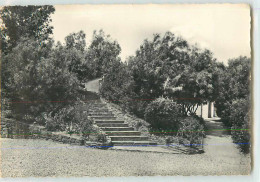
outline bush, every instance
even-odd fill
[[[98,128],[97,126],[93,126],[92,128],[92,132],[90,132],[87,138],[84,138],[88,141],[94,142],[97,143],[96,147],[102,149],[107,149],[112,146],[111,142],[112,141],[107,139],[109,138],[107,138],[105,133]]]
[[[45,121],[45,126],[48,131],[56,131],[60,130],[61,126],[60,128],[60,123],[55,120],[49,115],[45,115],[45,119],[44,117]]]
[[[224,124],[232,129],[231,134],[234,143],[240,143],[237,145],[241,152],[246,153],[250,152],[250,135],[248,130],[250,127],[250,99],[251,92],[250,88],[251,82],[251,58],[244,57],[240,57],[233,59],[229,60],[229,65],[221,75],[219,82],[219,90],[218,97],[216,101],[217,113],[220,118]]]
[[[84,138],[88,139],[90,134],[93,134],[91,133],[96,132],[96,130],[94,126],[92,121],[90,119],[86,118],[80,122],[80,131],[82,134]]]
[[[169,99],[163,98],[161,97],[150,103],[147,107],[145,111],[145,120],[149,123],[151,124],[151,128],[155,130],[159,130],[163,132],[164,130],[165,134],[171,134],[173,134],[166,131],[173,130],[177,130],[178,128],[179,121],[178,121],[180,114],[180,109],[178,105],[173,101]]]
[[[191,146],[190,147],[196,148],[202,146],[203,142],[203,139],[205,135],[204,130],[204,125],[202,121],[199,117],[195,116],[192,116],[188,117],[184,117],[179,120],[179,129],[177,135],[179,137],[184,139],[188,142],[184,144]]]
[[[13,117],[18,120],[28,123],[33,123],[36,117],[45,112],[47,113],[58,110],[68,103],[63,101],[74,100],[77,98],[77,93],[76,88],[78,88],[79,82],[75,75],[73,73],[69,72],[67,63],[60,55],[61,53],[65,54],[64,57],[68,57],[68,53],[53,47],[53,41],[48,41],[45,46],[41,44],[36,40],[32,38],[21,38],[21,41],[16,44],[18,45],[11,50],[8,54],[2,57],[3,62],[6,67],[4,80],[2,82],[7,93],[6,97],[17,102],[11,102],[10,107]],[[54,101],[61,101],[54,104],[52,102]]]
[[[231,135],[234,143],[237,144],[237,145],[241,152],[245,153],[249,153],[250,149],[250,135],[249,131],[250,125],[250,113],[249,108],[250,104],[249,99],[238,99],[233,102],[231,107],[230,110],[231,110],[230,121],[232,125],[231,129]]]
[[[61,109],[55,113],[53,112],[44,115],[46,127],[49,131],[55,131],[59,130],[62,131],[66,131],[69,133],[84,133],[91,132],[93,124],[92,121],[87,118],[87,115],[82,112],[81,111],[83,106],[82,103],[75,103],[77,104],[70,105]]]
[[[218,91],[218,96],[216,100],[217,115],[222,118],[221,119],[222,121],[226,126],[231,127],[232,125],[232,121],[231,123],[232,118],[230,117],[232,113],[231,111],[233,102],[237,99],[247,98],[250,94],[250,87],[251,81],[250,77],[251,67],[251,58],[243,57],[239,57],[234,59],[229,60],[229,65],[225,69],[220,75]]]
[[[149,103],[151,103],[151,101],[146,101],[139,99],[138,99],[131,101],[127,102],[127,106],[130,113],[132,113],[138,117],[144,119],[145,117],[146,108],[148,107]]]

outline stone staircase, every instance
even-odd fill
[[[109,110],[106,104],[101,102],[92,102],[94,103],[89,103],[87,111],[88,111],[88,115],[100,129],[106,133],[107,137],[110,137],[113,146],[147,146],[156,145],[156,143],[154,142],[149,141],[148,137],[146,136],[142,136],[140,131],[134,131],[134,128],[130,127],[123,119],[118,118],[114,116],[113,112]]]

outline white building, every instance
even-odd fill
[[[207,101],[207,102],[198,107],[196,113],[199,117],[200,116],[205,119],[206,118],[212,118],[217,117],[216,113],[216,109],[214,105],[214,102],[211,102]]]

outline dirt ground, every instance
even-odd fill
[[[214,136],[208,136],[205,140],[205,153],[192,155],[180,154],[125,151],[105,150],[82,147],[83,146],[74,146],[43,140],[21,139],[0,139],[1,143],[1,167],[2,177],[52,177],[57,176],[61,177],[74,176],[137,176],[178,175],[239,175],[237,174],[245,175],[250,173],[250,156],[240,154],[229,136],[220,137]]]

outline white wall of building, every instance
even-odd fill
[[[200,116],[202,115],[203,118],[209,118],[216,117],[214,106],[214,103],[212,102],[206,102],[208,103],[201,105],[203,106],[198,106],[196,113],[199,117]],[[209,106],[210,108],[210,116],[209,113]]]

